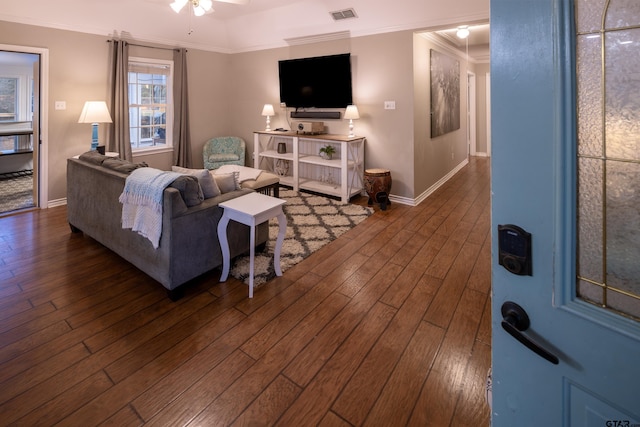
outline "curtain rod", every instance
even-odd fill
[[[153,46],[137,44],[125,41],[122,41],[125,43],[131,46],[156,49],[167,50],[178,51],[181,49],[177,48],[169,48]],[[107,40],[108,44],[116,40]]]

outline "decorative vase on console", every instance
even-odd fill
[[[289,171],[289,164],[287,160],[282,159],[278,159],[276,162],[275,167],[275,171],[278,175],[282,177],[287,176],[287,175]]]

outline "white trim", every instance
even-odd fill
[[[485,87],[486,87],[486,138],[487,144],[486,153],[490,158],[491,148],[491,96],[490,73],[487,73],[485,77],[486,83]]]
[[[63,206],[67,204],[67,198],[62,198],[60,199],[52,200],[48,202],[47,208],[51,208],[61,206]]]
[[[444,40],[430,32],[420,32],[419,35],[423,38],[429,41],[439,48],[458,57],[462,61],[469,63],[475,63],[474,59],[467,57],[466,53],[446,43]]]
[[[465,157],[465,159],[446,175],[439,180],[415,199],[404,198],[400,198],[392,195],[388,198],[392,201],[396,201],[399,203],[406,204],[412,206],[417,206],[429,197],[433,193],[456,174],[464,167],[469,163],[469,159]]]
[[[429,197],[433,193],[438,189],[456,174],[464,167],[469,163],[469,159],[466,158],[446,175],[439,180],[415,199],[405,197],[397,196],[390,194],[389,197],[390,202],[394,202],[414,207],[417,206]]]
[[[34,145],[40,143],[39,150],[38,168],[39,184],[39,193],[38,207],[43,208],[48,207],[48,165],[49,161],[48,154],[48,125],[49,85],[49,49],[25,46],[11,45],[0,44],[0,50],[22,53],[40,54],[40,83],[41,87],[40,96],[40,141],[33,141]]]

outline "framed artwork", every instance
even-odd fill
[[[431,49],[430,52],[430,77],[431,97],[430,101],[431,111],[431,139],[459,129],[460,127],[460,66],[459,61],[449,56]]]

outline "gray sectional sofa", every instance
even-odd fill
[[[222,214],[219,203],[253,191],[248,189],[236,190],[194,203],[185,193],[185,186],[176,185],[165,188],[163,195],[162,233],[158,248],[154,249],[150,240],[129,229],[123,229],[121,225],[122,205],[118,198],[123,191],[128,174],[135,168],[142,166],[118,159],[111,159],[95,152],[67,160],[67,199],[68,221],[73,232],[82,232],[110,249],[160,283],[168,290],[170,298],[174,300],[181,296],[181,285],[213,269],[222,265],[222,256],[217,233],[217,226]],[[227,230],[231,256],[235,257],[249,251],[249,227],[232,221]],[[256,227],[256,246],[264,246],[268,238],[268,223]]]

